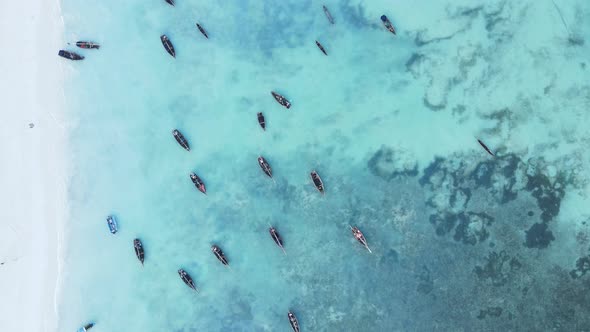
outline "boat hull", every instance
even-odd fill
[[[229,264],[229,263],[225,256],[223,252],[218,246],[214,245],[213,247],[212,245],[212,251],[218,260],[224,265],[228,266]]]
[[[77,54],[77,53],[64,50],[60,50],[58,53],[58,55],[64,58],[71,60],[83,60],[84,58],[84,56]]]
[[[114,235],[115,234],[116,234],[118,230],[118,226],[117,222],[114,217],[110,216],[108,217],[107,218],[107,223],[110,233]]]
[[[396,33],[395,29],[390,21],[386,16],[387,15],[382,15],[381,18],[382,21],[387,30],[396,35]]]
[[[196,23],[196,25],[199,31],[208,39],[208,35],[207,33],[202,26],[198,23]]]
[[[161,41],[165,49],[171,56],[175,58],[175,50],[173,45],[169,39],[166,35],[161,35]]]
[[[174,137],[178,144],[186,150],[190,152],[190,147],[188,142],[184,136],[179,130],[176,129],[172,131]]]
[[[271,91],[271,93],[275,100],[281,105],[288,109],[291,107],[291,103],[283,96],[273,91]]]
[[[75,44],[80,48],[87,49],[99,49],[100,47],[100,45],[92,42],[84,41],[79,41]]]
[[[260,112],[256,114],[258,115],[257,116],[258,122],[262,129],[265,130],[266,127],[264,115]]]
[[[324,194],[325,189],[323,183],[323,182],[316,171],[312,171],[310,174],[310,176],[314,185],[319,192],[323,194]]]
[[[134,239],[134,248],[136,255],[136,256],[143,266],[144,262],[144,259],[145,255],[142,243],[139,239]]]
[[[272,169],[266,160],[261,156],[258,159],[259,166],[260,166],[262,170],[268,177],[272,178]]]
[[[325,5],[323,6],[323,10],[328,20],[331,24],[334,24],[334,20],[331,14]]]

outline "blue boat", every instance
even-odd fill
[[[118,230],[117,223],[113,216],[108,216],[107,218],[107,222],[109,229],[112,234],[116,234]]]

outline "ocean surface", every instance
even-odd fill
[[[218,1],[177,0],[173,8],[163,0],[93,1],[61,0],[67,41],[90,40],[101,44],[100,50],[82,50],[63,45],[87,57],[81,62],[66,62],[66,98],[69,134],[69,207],[59,297],[59,331],[74,331],[88,321],[96,324],[92,331],[291,331],[286,313],[292,309],[304,331],[590,331],[590,221],[590,23],[590,1],[486,1],[481,0],[391,1],[222,0]],[[348,225],[359,226],[368,240],[372,255],[353,239]],[[315,168],[324,180],[327,194],[319,195],[308,175]],[[176,272],[185,268],[200,289],[198,294],[184,285]],[[232,269],[220,264],[209,249],[213,243],[223,248]],[[133,238],[143,240],[146,264],[142,268],[133,251]],[[283,237],[286,255],[275,245],[267,232],[271,223]],[[171,133],[176,127],[191,143],[190,153],[178,146]],[[256,165],[259,154],[265,157],[273,168],[275,183]],[[207,196],[199,192],[188,177],[195,171],[207,185]],[[277,91],[293,102],[289,111],[275,102],[269,91]],[[165,33],[176,48],[176,59],[167,54],[159,39]],[[105,220],[111,213],[119,221],[119,233],[110,235]],[[398,31],[396,36],[386,30],[379,19],[385,13]],[[266,115],[267,131],[257,125],[257,111]],[[327,5],[336,23],[330,25],[321,7]],[[196,28],[197,21],[208,31],[208,40]],[[496,156],[488,155],[476,139],[485,143]],[[326,47],[327,57],[315,45],[316,39]]]

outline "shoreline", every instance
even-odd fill
[[[5,76],[0,86],[5,93],[5,107],[4,120],[0,125],[1,139],[0,148],[11,162],[0,165],[0,171],[7,176],[0,214],[3,220],[0,224],[0,264],[0,291],[2,295],[0,325],[1,331],[55,331],[57,327],[57,308],[59,292],[59,278],[62,251],[63,227],[67,216],[66,193],[66,164],[65,159],[66,129],[62,124],[64,115],[63,108],[64,103],[63,84],[64,71],[56,53],[62,47],[64,29],[59,0],[44,2],[40,0],[34,0],[27,3],[5,2],[0,5],[0,20],[3,26],[0,39],[4,45],[17,45],[18,52],[5,52],[5,60],[0,66]]]

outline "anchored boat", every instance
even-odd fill
[[[220,262],[224,265],[229,266],[229,263],[224,254],[222,250],[216,245],[212,245],[211,249],[214,254]]]
[[[388,30],[395,35],[396,35],[396,33],[395,29],[392,24],[386,16],[387,15],[383,15],[382,14],[381,19],[384,25],[387,29]]]
[[[371,253],[372,253],[362,232],[356,227],[349,225],[351,229],[352,233],[355,238],[360,243]]]
[[[206,188],[204,183],[194,172],[189,174],[190,178],[197,189],[203,193],[204,194],[206,194]]]
[[[317,190],[322,194],[324,194],[324,188],[323,181],[315,170],[313,170],[310,174],[312,181]]]
[[[258,122],[262,129],[265,130],[266,125],[265,122],[265,118],[263,114],[264,113],[258,112],[257,115]]]
[[[133,240],[134,248],[136,255],[136,256],[143,266],[144,262],[144,249],[142,243],[139,239],[137,239],[137,238]]]
[[[323,46],[324,45],[322,45],[316,40],[315,42],[319,49],[326,55],[327,55],[327,53]]]
[[[180,131],[176,129],[174,129],[172,133],[178,144],[182,146],[185,150],[190,151],[189,143]]]
[[[94,325],[94,323],[89,323],[82,327],[77,330],[77,332],[86,332],[91,329]]]
[[[283,242],[278,232],[274,227],[270,226],[269,230],[269,234],[270,234],[273,240],[277,245],[277,246],[281,248],[281,249],[284,253],[286,256],[286,252],[283,246]]]
[[[198,292],[198,290],[195,285],[193,280],[189,274],[184,270],[179,268],[178,273],[183,282],[189,287],[194,290]]]
[[[259,155],[258,160],[259,165],[263,171],[268,177],[272,178],[272,170],[270,166],[264,157],[260,156]]]
[[[299,324],[297,319],[294,313],[290,311],[289,310],[288,315],[289,321],[292,328],[294,332],[300,332]]]
[[[114,217],[112,216],[108,216],[106,220],[107,220],[107,222],[109,230],[112,234],[116,234],[118,230],[118,226],[116,221]]]
[[[274,97],[277,102],[288,109],[291,107],[291,104],[286,98],[279,94],[273,91],[271,91],[272,96]]]
[[[328,20],[331,24],[334,24],[334,20],[331,14],[325,5],[323,6],[323,10]]]
[[[99,49],[100,47],[100,45],[96,43],[87,41],[78,41],[77,43],[76,41],[76,46],[80,47],[78,48],[89,49]]]
[[[198,23],[196,23],[196,25],[199,31],[208,39],[208,37],[207,33],[202,26]]]
[[[172,43],[166,35],[161,35],[161,41],[164,47],[169,54],[175,58],[175,50]]]
[[[64,58],[71,60],[83,60],[84,58],[84,56],[82,56],[74,52],[64,50],[60,50],[58,53],[58,55]]]

